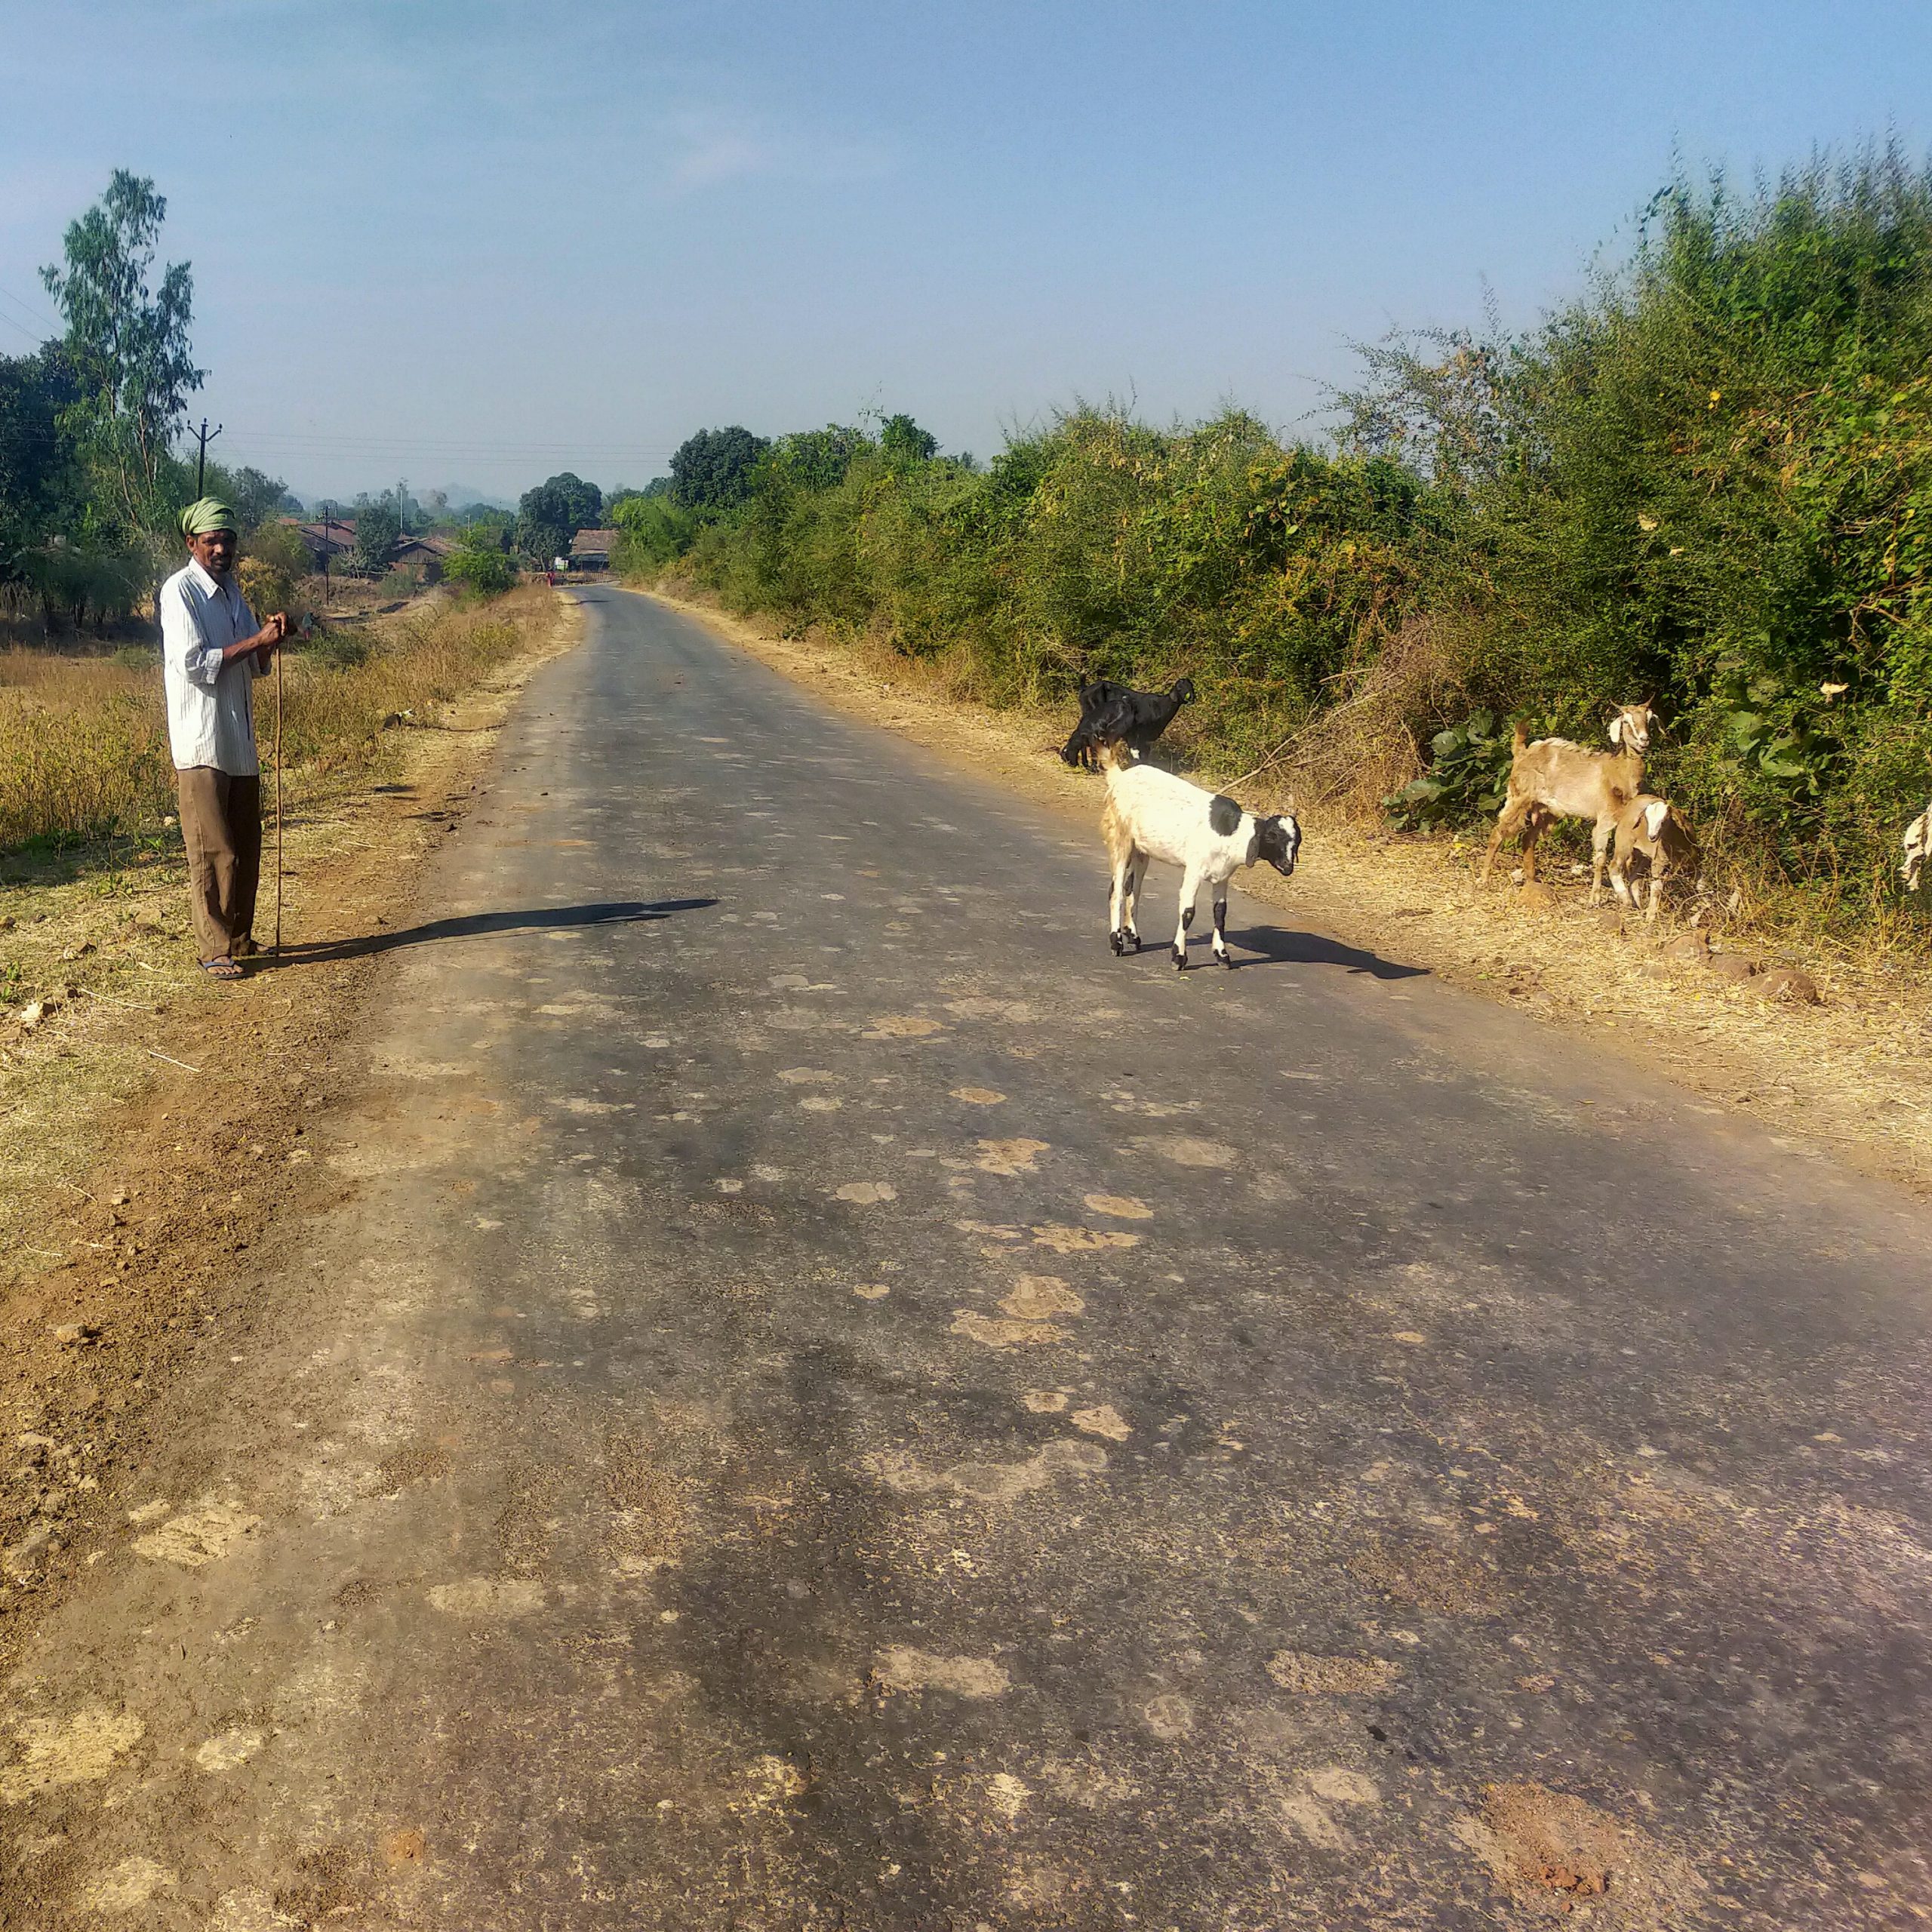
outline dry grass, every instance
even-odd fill
[[[155,832],[174,808],[174,780],[157,658],[125,647],[115,654],[13,648],[0,654],[0,853],[29,841],[97,841]],[[311,774],[354,774],[380,763],[386,719],[431,724],[441,708],[518,649],[518,620],[549,593],[526,589],[490,605],[467,608],[443,600],[385,619],[342,623],[289,652],[285,670],[284,748],[291,767]],[[273,737],[275,680],[266,678],[256,688],[257,735],[265,750]]]
[[[1739,985],[1662,956],[1686,928],[1666,919],[1654,930],[1586,908],[1586,883],[1546,865],[1556,903],[1532,909],[1507,885],[1479,888],[1474,872],[1484,840],[1408,838],[1363,821],[1349,787],[1287,761],[1234,789],[1252,805],[1292,803],[1309,832],[1306,862],[1291,882],[1251,872],[1241,889],[1353,944],[1600,1041],[1625,1060],[1634,1088],[1666,1081],[1756,1117],[1781,1137],[1926,1195],[1932,1187],[1932,970],[1915,950],[1792,941],[1761,924],[1736,921],[1719,942],[1774,965],[1798,965],[1814,975],[1824,997],[1817,1007],[1770,1002],[1749,981]],[[700,601],[666,598],[837,705],[1095,826],[1099,801],[1093,780],[1067,771],[1056,754],[1069,723],[1064,709],[991,709],[972,700],[970,681],[947,657],[909,661],[882,640],[777,639]],[[1186,712],[1169,738],[1183,764],[1200,764],[1201,777],[1231,781],[1187,734]]]

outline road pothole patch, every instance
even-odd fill
[[[880,1651],[875,1658],[872,1675],[873,1684],[885,1691],[916,1692],[937,1690],[971,1700],[988,1700],[1003,1695],[1011,1687],[1008,1671],[994,1660],[934,1654],[906,1646],[891,1646]]]
[[[17,1721],[14,1727],[20,1754],[16,1763],[0,1768],[0,1803],[18,1804],[45,1792],[106,1779],[118,1762],[142,1739],[146,1728],[141,1719],[131,1713],[98,1706],[81,1709],[64,1722],[50,1718],[28,1718]]]
[[[1004,1177],[1011,1177],[1036,1171],[1038,1155],[1050,1150],[1048,1143],[1023,1137],[1009,1139],[981,1139],[978,1143],[978,1157],[973,1164],[980,1171]]]
[[[133,1548],[141,1556],[191,1569],[202,1567],[222,1558],[260,1524],[261,1518],[232,1500],[208,1497],[134,1540]]]
[[[465,1620],[485,1621],[532,1614],[543,1608],[546,1594],[543,1584],[531,1580],[472,1577],[432,1587],[426,1594],[430,1605],[445,1614]]]
[[[1400,1667],[1391,1660],[1368,1657],[1327,1656],[1284,1649],[1269,1658],[1266,1666],[1269,1677],[1284,1690],[1300,1695],[1361,1695],[1383,1692],[1392,1687],[1401,1675]]]

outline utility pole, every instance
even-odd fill
[[[406,537],[408,534],[404,507],[405,486],[405,481],[399,478],[398,488],[398,538]]]
[[[329,564],[332,540],[332,504],[325,499],[321,506],[323,514],[322,576],[324,580],[323,614],[326,617],[329,599]]]
[[[204,494],[206,446],[222,432],[222,426],[217,424],[211,431],[205,417],[202,420],[197,432],[198,449],[196,492],[198,498]]]

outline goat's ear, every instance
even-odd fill
[[[1613,746],[1621,746],[1626,721],[1620,712],[1612,716],[1609,721],[1607,729],[1609,739]]]

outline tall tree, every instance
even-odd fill
[[[211,464],[208,467],[208,486],[211,492],[220,491],[236,513],[240,534],[246,537],[286,507],[291,500],[285,482],[249,465],[232,468]]]
[[[393,498],[380,496],[357,507],[355,528],[355,555],[358,568],[377,575],[386,568],[402,533]]]
[[[75,480],[69,454],[60,435],[60,418],[79,398],[64,352],[58,345],[48,345],[33,355],[0,358],[0,554],[38,537],[55,515]]]
[[[909,414],[899,413],[886,419],[881,429],[880,446],[888,460],[900,467],[931,460],[937,451],[937,438],[919,426]]]
[[[771,445],[740,425],[697,432],[686,440],[671,458],[672,496],[680,508],[715,515],[734,506],[749,494],[751,472]]]
[[[602,497],[598,488],[571,472],[561,472],[524,494],[519,501],[517,524],[517,545],[522,553],[546,567],[553,558],[567,554],[572,539],[580,530],[595,526],[602,512]]]
[[[43,268],[41,278],[67,324],[66,348],[83,393],[74,423],[90,459],[106,473],[128,523],[138,528],[158,529],[166,507],[158,502],[158,478],[192,392],[199,388],[205,373],[193,365],[189,337],[192,308],[192,274],[186,262],[167,265],[155,288],[149,283],[167,205],[149,180],[117,168],[101,201],[69,226],[63,239],[65,266]]]

